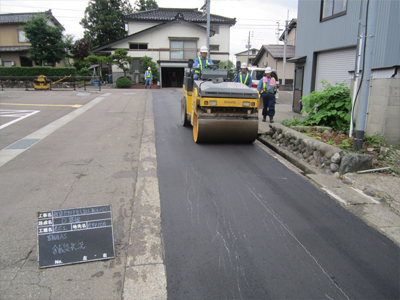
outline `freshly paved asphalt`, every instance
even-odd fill
[[[248,145],[216,144],[200,145],[193,142],[191,127],[185,128],[180,125],[180,104],[181,92],[177,90],[153,91],[155,125],[164,254],[164,263],[166,267],[168,299],[399,299],[399,250],[395,244],[346,210],[298,174],[291,171],[266,152],[259,143]]]

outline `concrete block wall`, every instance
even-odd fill
[[[371,84],[367,119],[366,130],[366,134],[371,136],[378,133],[386,137],[389,144],[396,145],[400,144],[400,79],[396,78],[392,78],[388,79],[372,79]]]

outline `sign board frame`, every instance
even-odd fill
[[[114,258],[115,254],[111,205],[96,206],[79,208],[48,211],[37,213],[37,236],[38,258],[39,268],[44,268],[109,259]]]

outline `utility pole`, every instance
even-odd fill
[[[372,63],[374,50],[375,33],[378,5],[379,0],[372,0],[368,1],[367,8],[367,30],[365,42],[365,52],[363,74],[363,79],[361,84],[360,97],[360,101],[358,109],[356,128],[354,142],[354,150],[358,151],[362,149],[363,145],[363,140],[364,136],[368,102],[369,90],[370,84]]]
[[[283,63],[283,72],[282,81],[282,85],[285,85],[286,61],[286,52],[287,44],[288,26],[289,12],[288,10],[287,16],[287,20],[285,22],[285,31],[284,46]]]
[[[276,22],[277,26],[277,30],[276,33],[277,37],[276,42],[278,45],[279,41],[279,37],[280,31],[283,31],[280,29],[280,25],[279,22]]]
[[[210,57],[209,41],[210,31],[210,1],[212,0],[205,0],[205,1],[204,5],[200,8],[203,12],[203,18],[206,14],[207,18],[207,30],[206,45],[208,50],[207,57]]]
[[[252,32],[249,31],[248,42],[247,47],[248,51],[247,54],[247,64],[249,64],[249,54],[251,46],[250,43],[250,33]]]

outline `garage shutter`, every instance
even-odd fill
[[[350,48],[352,49],[338,50],[318,53],[317,58],[317,63],[315,87],[315,91],[322,91],[323,88],[321,83],[322,79],[326,79],[330,84],[334,85],[336,82],[341,83],[345,81],[350,84],[349,74],[348,71],[354,70],[355,66],[356,52],[356,48]]]

